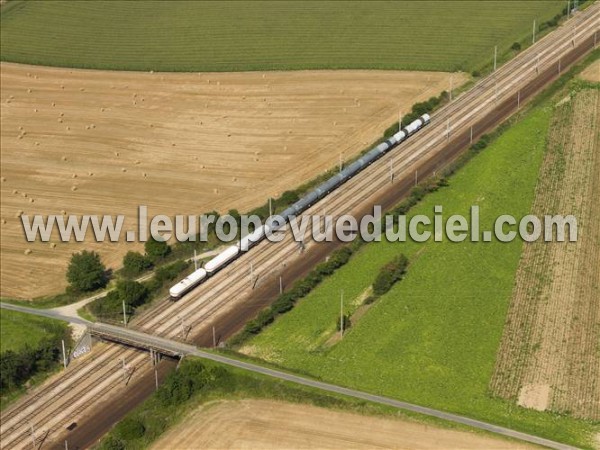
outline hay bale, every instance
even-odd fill
[[[70,190],[74,192],[77,191],[78,187],[77,189],[77,186],[73,186],[70,188],[72,189]]]
[[[4,219],[2,219],[1,222],[2,224],[6,224],[6,220]]]
[[[18,194],[18,190],[14,189],[13,188],[12,192],[15,196],[16,195]]]
[[[54,102],[52,102],[52,107],[55,107],[56,105],[56,103]]]
[[[90,177],[94,175],[94,173],[92,172],[88,172],[88,174]]]
[[[6,178],[5,177],[1,177],[0,180],[2,182],[6,182]]]
[[[63,216],[67,214],[66,210],[61,210],[61,213]]]
[[[66,126],[66,130],[69,131],[70,131],[70,126]]]
[[[73,173],[72,176],[73,179],[77,178],[77,174]]]
[[[56,247],[56,243],[50,243],[50,248],[55,249]]]
[[[145,171],[143,174],[144,179],[145,178],[147,178],[147,174]]]
[[[119,152],[116,151],[114,152],[115,156],[119,157],[117,156],[119,156]]]
[[[28,255],[32,253],[32,250],[30,249],[26,249],[24,252],[25,255]]]
[[[16,218],[18,218],[23,214],[23,210],[18,210],[16,214]]]
[[[32,92],[32,90],[31,89],[27,89],[27,91],[30,95]]]
[[[125,168],[121,168],[121,170],[123,173],[127,172],[127,169]]]
[[[29,203],[34,203],[34,199],[32,198],[30,198],[29,201]]]

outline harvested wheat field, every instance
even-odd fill
[[[522,407],[571,413],[576,417],[600,420],[600,242],[600,102],[600,90],[587,89],[561,101],[555,112],[548,140],[547,152],[539,178],[532,214],[574,214],[578,223],[578,242],[550,243],[537,242],[525,246],[517,276],[513,296],[492,382],[492,390],[498,395],[516,400]]]
[[[414,422],[353,414],[313,406],[263,400],[243,400],[222,402],[198,409],[186,417],[183,422],[174,427],[151,447],[156,450],[167,448],[188,449],[293,449],[371,449],[375,448],[446,449],[515,449],[528,447],[507,441],[463,431],[450,430]]]
[[[600,82],[600,58],[587,67],[585,70],[583,70],[579,76],[583,79],[587,81],[594,82]]]
[[[213,210],[224,211],[234,208],[244,212],[338,164],[339,157],[350,158],[380,136],[384,129],[397,119],[399,110],[408,112],[413,103],[438,94],[448,86],[449,74],[439,73],[376,71],[328,71],[220,73],[146,73],[73,70],[1,63],[2,193],[1,216],[2,296],[29,298],[58,292],[65,287],[64,274],[71,253],[85,249],[98,250],[108,267],[117,267],[126,251],[141,248],[141,244],[99,244],[88,240],[83,243],[60,243],[55,235],[51,242],[26,243],[21,226],[20,214],[126,214],[124,230],[136,229],[137,205],[147,205],[149,214],[199,214]],[[466,77],[454,74],[455,85]]]

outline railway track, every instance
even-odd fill
[[[398,189],[410,185],[416,169],[431,161],[450,144],[469,144],[469,128],[475,137],[514,110],[519,96],[523,102],[553,78],[551,74],[560,58],[564,69],[579,56],[575,49],[587,49],[593,41],[600,22],[600,4],[596,3],[519,55],[434,114],[430,125],[376,162],[321,201],[307,210],[304,214],[326,213],[336,215],[357,211],[379,197],[391,186]],[[0,434],[2,448],[24,448],[31,445],[29,424],[42,431],[40,435],[45,436],[44,446],[56,443],[66,425],[81,418],[93,405],[112,396],[124,386],[120,359],[125,356],[128,363],[137,367],[136,374],[142,373],[151,364],[148,355],[136,350],[110,345],[98,358],[67,371],[59,378],[40,388],[2,413],[2,424]],[[251,295],[254,287],[272,280],[317,246],[305,233],[305,251],[301,254],[288,231],[284,240],[276,244],[262,242],[176,303],[163,302],[130,324],[131,327],[173,339],[185,340],[186,335],[195,336],[235,308],[243,308],[243,301]],[[250,262],[259,278],[252,286],[249,278]],[[390,160],[393,165],[396,181],[391,185],[389,178]],[[192,327],[182,335],[181,318],[184,318],[184,329]]]

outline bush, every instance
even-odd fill
[[[511,47],[512,50],[516,51],[520,51],[522,47],[520,43],[518,42],[514,42]]]
[[[124,303],[132,308],[138,307],[145,303],[148,297],[148,291],[146,286],[138,282],[130,280],[123,280],[118,282],[116,289],[117,294],[120,300],[126,302]]]
[[[344,315],[343,317],[344,331],[348,330],[351,326],[351,324],[350,315]],[[339,318],[339,316],[336,322],[336,329],[338,332],[341,331],[341,322]]]
[[[475,71],[472,71],[471,75],[473,76],[471,77],[477,78],[481,76],[481,72],[477,70],[473,70]]]
[[[152,263],[149,257],[142,254],[138,252],[130,251],[129,250],[123,259],[123,271],[126,276],[133,277],[139,275],[152,267]]]
[[[162,241],[158,241],[151,237],[145,244],[145,251],[148,258],[154,263],[161,260],[169,254],[171,250],[167,243]]]
[[[394,284],[402,278],[408,265],[408,259],[402,254],[401,254],[382,267],[373,284],[373,291],[375,295],[380,296],[388,292]]]
[[[373,304],[378,298],[378,296],[374,295],[370,295],[365,299],[364,304],[367,305]]]
[[[83,292],[92,291],[106,286],[108,279],[105,266],[101,263],[100,256],[95,252],[89,252],[84,250],[80,253],[73,254],[67,270],[67,279],[72,289],[76,291]]]
[[[116,426],[115,433],[120,439],[125,440],[129,440],[138,439],[142,437],[145,433],[145,427],[143,423],[139,418],[127,416]]]

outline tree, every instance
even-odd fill
[[[89,252],[84,250],[80,253],[73,254],[67,271],[67,279],[72,289],[81,292],[91,291],[96,289],[105,287],[108,281],[108,278],[105,267],[101,262],[99,254],[95,252]]]
[[[163,258],[168,255],[171,249],[166,242],[162,241],[158,241],[151,237],[145,244],[145,250],[146,254],[151,261],[155,262]]]
[[[512,50],[516,51],[520,51],[521,49],[521,44],[518,42],[514,42],[511,47]]]
[[[140,252],[128,251],[123,260],[124,271],[127,276],[136,276],[142,273],[152,267],[152,263],[149,257],[141,254]]]
[[[148,296],[148,289],[142,284],[132,280],[123,280],[118,282],[116,290],[117,290],[120,300],[125,302],[125,304],[133,308],[135,308],[145,303]]]

